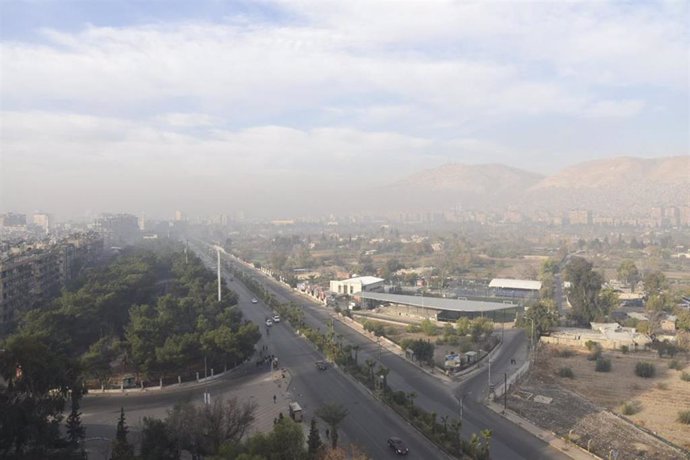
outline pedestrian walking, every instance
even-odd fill
[[[273,400],[274,404],[276,404],[277,396],[275,395],[273,395]]]
[[[330,432],[328,428],[325,430],[325,434],[328,439],[330,439]]]

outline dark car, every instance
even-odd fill
[[[323,371],[328,369],[329,365],[327,362],[323,361],[317,361],[315,364],[317,368],[318,369]]]
[[[401,455],[407,455],[409,452],[409,450],[403,441],[399,438],[395,437],[390,437],[387,442],[390,448],[394,450],[396,454]]]

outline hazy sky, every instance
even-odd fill
[[[2,52],[0,90],[1,104],[0,211],[44,209],[64,217],[103,210],[170,216],[176,208],[192,213],[230,211],[271,201],[277,208],[298,197],[302,206],[311,206],[310,197],[330,197],[356,186],[385,183],[422,169],[450,162],[504,164],[545,173],[584,160],[625,155],[652,157],[689,153],[688,1],[648,2],[448,2],[206,1],[10,1],[0,1]]]

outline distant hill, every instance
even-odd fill
[[[531,205],[554,210],[559,209],[584,208],[616,215],[620,215],[631,211],[644,212],[657,205],[673,206],[682,206],[690,204],[690,156],[678,156],[652,159],[625,157],[585,162],[568,167],[559,172],[544,179],[527,190],[526,197]]]
[[[523,193],[543,179],[542,175],[498,164],[481,164],[477,165],[455,164],[447,164],[440,167],[419,172],[386,187],[382,187],[380,191],[394,207],[408,208],[441,209],[450,206],[460,206],[470,208],[489,206],[501,206],[514,195]]]
[[[570,166],[550,176],[546,176],[498,164],[471,165],[449,164],[417,173],[376,191],[391,209],[439,210],[457,206],[467,209],[489,209],[498,210],[509,208],[526,210],[543,209],[555,212],[578,208],[583,208],[614,215],[628,214],[632,211],[645,212],[655,205],[682,206],[690,204],[690,156],[648,159],[623,157],[585,162]]]

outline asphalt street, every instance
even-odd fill
[[[396,457],[386,444],[388,437],[395,436],[404,439],[410,450],[408,458],[429,459],[439,459],[448,458],[445,454],[387,407],[376,400],[365,388],[337,369],[318,371],[313,363],[324,358],[310,343],[299,337],[284,323],[277,323],[267,332],[266,327],[261,327],[262,337],[260,345],[266,345],[269,353],[278,356],[280,367],[288,368],[292,377],[290,385],[286,390],[287,399],[298,401],[305,411],[305,430],[316,409],[324,404],[333,402],[343,404],[349,412],[339,431],[341,444],[353,443],[359,446],[375,459]],[[98,451],[102,451],[101,459],[106,456],[109,441],[114,435],[120,407],[124,407],[132,430],[131,440],[137,440],[137,430],[144,416],[164,418],[168,409],[172,408],[177,402],[189,399],[199,403],[203,402],[203,392],[208,391],[213,398],[232,396],[258,372],[265,372],[250,362],[208,383],[163,390],[152,390],[142,394],[134,393],[123,395],[91,395],[84,398],[82,405],[83,419],[95,458]],[[239,305],[247,319],[261,325],[271,312],[261,303],[252,304],[250,300],[253,296],[239,281],[231,281],[230,273],[223,273],[230,287],[239,294]],[[263,398],[269,401],[257,401],[258,404],[272,404],[272,398]],[[210,264],[214,263],[205,257]]]
[[[488,391],[488,366],[484,365],[480,370],[467,380],[458,384],[449,384],[429,375],[407,360],[389,352],[358,332],[336,320],[334,326],[335,332],[343,337],[344,342],[360,346],[359,360],[373,359],[389,369],[388,382],[394,389],[416,394],[415,403],[426,410],[436,412],[439,418],[444,415],[454,418],[460,418],[461,407],[460,400],[465,395],[462,407],[463,436],[468,436],[483,429],[491,429],[493,433],[491,444],[492,459],[567,459],[568,457],[539,439],[485,407],[482,402]],[[305,322],[312,327],[320,327],[323,331],[334,313],[328,309],[309,300],[260,272],[244,267],[245,270],[250,270],[279,300],[296,302],[304,307]],[[510,359],[524,346],[525,338],[523,331],[506,331],[504,342],[500,351],[492,362],[492,383],[499,383],[510,366]]]

